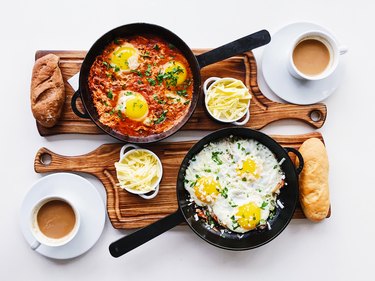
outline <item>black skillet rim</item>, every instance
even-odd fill
[[[103,131],[107,134],[121,141],[132,143],[136,143],[143,144],[157,142],[173,135],[188,122],[194,112],[197,105],[199,96],[201,93],[201,80],[200,67],[196,57],[190,48],[181,38],[171,31],[161,26],[148,23],[141,22],[137,23],[133,23],[120,26],[109,31],[96,40],[87,53],[80,69],[79,82],[79,93],[86,112],[91,120]],[[98,115],[93,103],[87,81],[90,69],[95,59],[111,41],[119,37],[131,36],[138,34],[150,34],[157,36],[174,45],[179,49],[187,60],[192,71],[194,87],[193,88],[193,97],[187,114],[176,124],[172,128],[165,132],[144,137],[134,137],[121,134],[113,130],[99,121]],[[137,31],[139,28],[141,31]]]
[[[261,132],[246,128],[231,127],[215,131],[198,141],[188,152],[182,161],[178,175],[176,188],[178,201],[180,210],[185,220],[189,226],[197,235],[210,244],[223,249],[237,251],[247,250],[256,248],[268,243],[278,236],[284,230],[291,220],[297,205],[298,199],[298,175],[294,166],[286,150],[272,138]],[[219,233],[206,227],[206,223],[202,222],[201,220],[195,221],[194,216],[195,213],[193,205],[189,200],[190,196],[184,187],[184,178],[185,172],[191,158],[201,150],[208,142],[216,141],[232,135],[257,140],[263,144],[271,150],[279,161],[283,158],[286,160],[282,163],[282,168],[285,173],[287,185],[283,187],[278,197],[282,202],[286,203],[283,209],[278,208],[274,219],[270,220],[271,230],[266,229],[258,231],[259,230],[250,231],[243,235],[235,233],[221,237]]]

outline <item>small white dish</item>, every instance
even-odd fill
[[[120,151],[120,157],[119,162],[120,162],[126,157],[132,153],[136,151],[143,151],[154,157],[156,159],[160,174],[159,178],[155,182],[148,191],[141,191],[129,188],[125,186],[120,185],[120,187],[124,189],[130,193],[135,194],[143,198],[144,199],[151,199],[155,198],[159,191],[160,183],[161,180],[163,175],[163,169],[162,164],[160,159],[156,154],[151,151],[150,150],[141,148],[136,145],[132,144],[127,144],[122,147]]]
[[[104,228],[106,209],[102,197],[93,185],[87,180],[77,175],[69,173],[56,173],[44,177],[35,182],[25,197],[21,206],[20,220],[22,232],[31,249],[34,238],[29,226],[30,222],[30,213],[35,204],[45,197],[58,195],[67,199],[77,208],[80,214],[81,225],[77,233],[73,239],[65,245],[54,247],[44,245],[40,245],[35,251],[44,256],[55,259],[68,259],[76,257],[88,251],[98,240]]]
[[[226,83],[230,84],[234,82],[239,82],[241,86],[242,85],[245,90],[246,87],[243,83],[243,82],[237,79],[228,77],[223,78],[215,77],[211,77],[207,79],[206,79],[203,85],[203,90],[205,97],[205,106],[207,110],[211,117],[220,122],[227,123],[231,123],[231,124],[240,126],[244,125],[249,121],[250,117],[250,99],[249,99],[247,104],[246,109],[238,118],[232,120],[222,119],[219,118],[212,113],[208,105],[210,97],[210,92],[213,87],[220,83]],[[244,120],[240,121],[238,121],[242,119]]]
[[[305,105],[319,102],[329,97],[337,88],[342,80],[344,69],[344,65],[340,63],[332,74],[326,78],[319,80],[310,81],[298,79],[292,76],[288,70],[290,50],[290,44],[294,42],[298,36],[302,33],[314,30],[322,31],[334,37],[328,30],[321,26],[313,23],[305,22],[299,22],[285,26],[273,35],[270,43],[265,47],[262,58],[262,71],[264,79],[271,90],[278,96],[284,100],[291,103]]]

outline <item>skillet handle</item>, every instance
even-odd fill
[[[156,222],[120,239],[110,244],[109,249],[111,255],[116,258],[132,250],[154,238],[172,228],[183,222],[184,218],[180,210],[175,211],[177,212],[171,214]]]
[[[297,150],[293,148],[289,147],[284,147],[284,148],[288,153],[290,152],[296,155],[299,161],[299,165],[296,169],[296,171],[298,175],[302,172],[304,165],[304,160],[300,152]]]
[[[71,107],[73,111],[78,117],[87,119],[90,118],[89,114],[86,112],[82,113],[77,107],[77,99],[80,98],[80,92],[78,89],[73,95],[71,101]]]
[[[200,67],[201,68],[214,63],[245,52],[267,44],[270,42],[271,38],[269,32],[266,30],[262,30],[249,35],[244,37],[227,44],[202,54],[196,56]]]

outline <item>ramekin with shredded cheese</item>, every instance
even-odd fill
[[[208,111],[216,120],[223,122],[233,122],[239,120],[246,114],[249,109],[250,101],[252,97],[248,89],[241,80],[230,78],[223,78],[211,77],[205,81],[204,85],[205,99],[205,103]],[[207,87],[210,82],[215,81],[208,87]]]
[[[160,160],[154,153],[146,149],[136,148],[123,154],[119,161],[115,163],[117,178],[119,182],[118,185],[122,188],[134,194],[144,194],[156,189],[162,177],[162,168]]]

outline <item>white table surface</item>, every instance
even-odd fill
[[[188,280],[192,278],[218,280],[373,280],[375,241],[373,206],[375,194],[374,171],[374,118],[375,94],[373,90],[375,60],[373,55],[375,18],[373,1],[327,1],[323,0],[305,1],[142,1],[17,1],[4,1],[0,10],[1,57],[0,80],[2,101],[0,108],[1,132],[0,160],[1,182],[0,210],[1,222],[0,280]],[[112,258],[108,251],[108,245],[128,232],[114,229],[107,219],[103,233],[96,245],[81,257],[67,261],[57,261],[46,258],[32,251],[22,236],[19,224],[19,213],[22,200],[33,182],[42,176],[34,172],[33,162],[36,151],[43,146],[63,155],[76,155],[89,152],[101,144],[113,142],[109,136],[72,135],[45,137],[39,136],[30,108],[29,89],[35,50],[86,50],[102,34],[113,28],[127,23],[144,21],[161,25],[175,32],[193,48],[218,46],[263,28],[273,33],[286,24],[297,21],[311,21],[323,25],[332,31],[350,49],[342,61],[346,69],[346,74],[338,90],[326,100],[328,115],[325,125],[319,130],[324,136],[330,159],[330,181],[332,209],[332,217],[318,224],[303,220],[293,220],[283,233],[269,244],[251,251],[233,252],[219,249],[204,242],[185,226],[177,227],[118,259]],[[297,121],[282,121],[261,130],[266,133],[295,134],[315,131],[310,127]],[[186,132],[172,139],[177,140],[201,137],[204,133]],[[104,196],[104,189],[95,178],[83,175],[89,179]],[[273,97],[266,86],[260,82],[265,95]],[[256,57],[260,62],[262,53],[261,49],[255,51]]]

